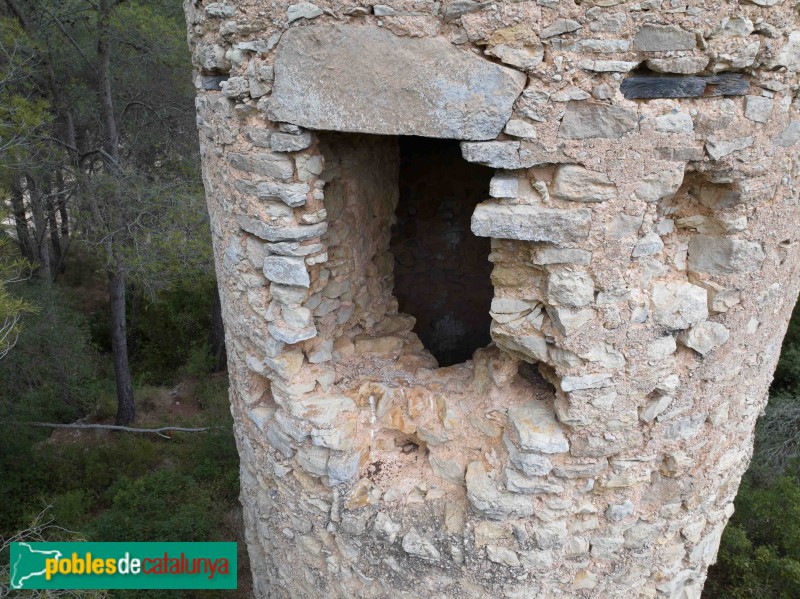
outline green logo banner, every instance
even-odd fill
[[[237,589],[237,563],[236,542],[200,542],[196,543],[166,542],[62,542],[12,543],[10,554],[10,585],[13,589]]]

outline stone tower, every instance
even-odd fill
[[[752,439],[798,289],[798,177],[800,33],[794,0],[495,0],[391,0],[374,5],[361,0],[187,2],[185,6],[196,74],[198,126],[225,325],[248,546],[258,597],[373,598],[699,597],[751,452]]]

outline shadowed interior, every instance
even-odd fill
[[[490,343],[489,329],[491,322],[489,312],[493,291],[490,277],[492,266],[488,259],[491,240],[474,236],[470,230],[470,221],[475,205],[487,198],[493,169],[466,162],[462,157],[458,141],[411,137],[400,137],[400,193],[390,249],[395,258],[394,279],[394,295],[398,298],[400,311],[415,316],[417,320],[414,330],[426,347],[436,357],[441,367],[468,361],[475,350]]]

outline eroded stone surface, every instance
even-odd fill
[[[304,28],[292,29],[283,35],[278,45],[273,93],[269,102],[269,115],[273,120],[290,122],[307,128],[385,134],[405,134],[458,139],[492,139],[501,131],[510,117],[512,105],[521,91],[525,78],[517,72],[489,63],[436,38],[411,39],[397,36],[379,28],[340,25],[318,25]]]

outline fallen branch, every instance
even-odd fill
[[[87,430],[89,429],[118,431],[136,433],[151,433],[156,434],[164,438],[171,438],[170,436],[162,433],[169,432],[204,432],[216,427],[187,428],[181,427],[173,427],[169,426],[151,429],[147,428],[134,428],[125,426],[98,424],[66,424],[35,422],[28,422],[27,424],[34,427],[53,428]]]

